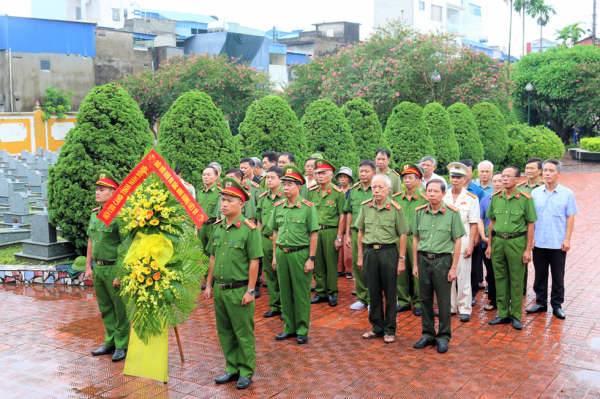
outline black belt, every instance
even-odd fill
[[[363,244],[368,248],[370,248],[378,250],[379,249],[383,249],[395,247],[397,248],[397,244]]]
[[[273,240],[273,236],[266,235],[262,235],[266,238],[267,238],[272,241]]]
[[[409,230],[406,234],[408,236],[414,235],[413,234],[413,232]]]
[[[420,254],[428,258],[429,259],[433,259],[440,258],[453,255],[450,253],[446,253],[436,254],[428,253],[421,251],[419,251]]]
[[[215,223],[217,219],[215,218],[211,219],[209,219],[204,222],[204,224],[211,224]]]
[[[336,228],[338,228],[338,226],[333,226],[319,225],[319,229],[322,230]]]
[[[102,266],[115,265],[116,263],[116,261],[104,261],[94,260],[94,263],[97,265]]]
[[[305,246],[291,247],[286,248],[280,247],[284,253],[290,253],[300,251],[309,248],[308,244],[307,246],[306,244]]]
[[[528,233],[527,232],[523,232],[515,234],[509,235],[503,235],[499,234],[494,231],[492,231],[492,236],[494,236],[505,240],[517,238],[523,236],[524,236]]]
[[[240,288],[248,285],[249,280],[244,280],[246,281],[233,282],[235,283],[221,284],[217,283],[220,289],[224,290],[231,289]]]

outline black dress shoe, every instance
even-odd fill
[[[438,353],[446,353],[448,350],[448,344],[444,342],[437,342],[437,349]]]
[[[311,292],[315,292],[316,290],[316,286],[311,286]]]
[[[326,299],[321,297],[317,295],[312,299],[310,300],[311,304],[317,304],[322,302],[326,302],[327,301]]]
[[[422,316],[422,308],[420,307],[415,307],[414,310],[414,315],[419,317]]]
[[[225,373],[225,374],[215,379],[215,383],[218,384],[223,384],[238,380],[240,378],[238,374]]]
[[[523,326],[521,322],[517,319],[513,317],[512,318],[512,325],[514,329],[518,330],[522,330]]]
[[[255,287],[255,291],[254,296],[255,298],[259,298],[260,297],[260,293],[259,289],[256,289]]]
[[[95,350],[91,351],[91,354],[95,356],[105,355],[107,354],[111,354],[115,352],[115,347],[111,347],[103,346],[102,348]]]
[[[460,314],[459,316],[459,320],[462,322],[466,322],[470,321],[470,315],[466,314]],[[439,343],[438,344],[439,346]]]
[[[412,310],[410,306],[398,305],[396,309],[397,314],[398,313],[408,311]]]
[[[307,343],[308,339],[307,335],[298,335],[297,338],[297,344],[303,344]]]
[[[279,316],[280,320],[280,321],[284,321],[282,312]]]
[[[240,376],[236,386],[238,390],[245,389],[246,389],[250,386],[252,381],[251,378],[247,377]]]
[[[116,349],[112,359],[113,362],[117,362],[121,361],[125,359],[127,355],[127,349]]]
[[[547,310],[547,305],[541,305],[537,304],[532,307],[526,310],[526,313],[531,314],[535,313],[539,313],[546,312]]]
[[[265,318],[269,318],[280,315],[283,313],[280,311],[269,310],[269,311],[263,314],[264,319]]]
[[[562,308],[558,307],[559,308],[554,308],[553,311],[554,316],[555,316],[560,319],[565,319],[566,316]]]
[[[337,297],[333,296],[334,295],[329,295],[328,300],[329,306],[334,307],[338,305],[338,302]]]
[[[267,287],[267,283],[266,280],[262,282],[262,287],[266,287],[265,288]]]
[[[470,303],[472,303],[472,307],[476,305],[476,299],[474,298],[472,298],[472,302]]]
[[[434,315],[435,317],[439,317],[439,311],[440,310],[436,311]],[[451,312],[451,316],[457,315],[456,314],[455,312]]]
[[[354,277],[352,273],[346,273],[346,278],[349,279],[353,279]]]
[[[275,339],[278,340],[283,340],[295,337],[297,337],[297,334],[295,333],[284,333],[286,332],[276,335]]]
[[[413,346],[416,349],[423,349],[427,347],[428,346],[435,346],[437,341],[433,340],[430,341],[424,338],[421,338],[420,340],[416,342]]]
[[[509,318],[503,318],[497,317],[488,322],[489,325],[494,325],[507,324],[511,322],[511,319]]]
[[[205,290],[206,288],[206,284],[204,284],[201,286],[201,290]]]
[[[345,274],[346,273],[340,272],[338,272],[338,278],[344,276]]]

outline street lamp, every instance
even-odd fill
[[[431,78],[432,83],[433,81],[434,87],[434,101],[436,100],[437,96],[437,86],[441,79],[441,78],[440,74],[436,71],[432,73]]]
[[[530,121],[530,103],[531,93],[534,89],[533,85],[530,83],[528,83],[525,88],[528,93],[528,126],[531,126]]]
[[[401,16],[402,26],[404,25],[404,15],[403,17],[404,13],[404,11],[402,8],[401,12]]]

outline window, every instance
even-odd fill
[[[76,20],[81,20],[81,7],[75,7],[76,13]]]
[[[51,71],[51,65],[50,60],[40,60],[40,69],[43,71]]]
[[[191,34],[196,35],[194,34],[199,34],[199,30],[194,28],[191,29]]]
[[[435,21],[442,21],[442,7],[434,5],[432,5],[432,14],[431,19]]]
[[[423,1],[419,1],[418,5],[418,9],[421,10],[425,10],[425,2]]]
[[[120,21],[120,9],[112,9],[112,17],[113,21]]]
[[[480,16],[481,18],[481,7],[471,4],[469,4],[469,13],[470,13],[476,16]]]

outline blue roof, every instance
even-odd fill
[[[461,39],[462,43],[465,44],[472,46],[475,46],[483,49],[487,49],[491,50],[492,49],[488,46],[480,42],[466,39]]]
[[[287,53],[287,46],[284,44],[273,43],[269,43],[269,53],[276,54],[281,54],[283,55]]]
[[[296,38],[300,35],[297,33],[293,33],[283,36],[279,37],[279,39],[285,39]]]
[[[292,52],[287,52],[286,62],[288,66],[292,64],[304,64],[309,62],[310,61],[309,57],[305,54],[301,54]]]
[[[133,35],[134,38],[136,38],[148,40],[154,40],[156,36],[157,35],[153,35],[137,33],[134,32]]]
[[[209,16],[198,14],[185,13],[179,12],[165,11],[145,9],[141,10],[142,18],[146,12],[150,16],[150,14],[156,14],[151,16],[154,17],[164,19],[170,19],[178,21],[189,21],[207,23],[216,21],[215,19]]]
[[[504,60],[508,60],[508,55],[506,54],[502,54],[502,59]],[[519,61],[519,58],[516,57],[511,55],[511,60]]]

